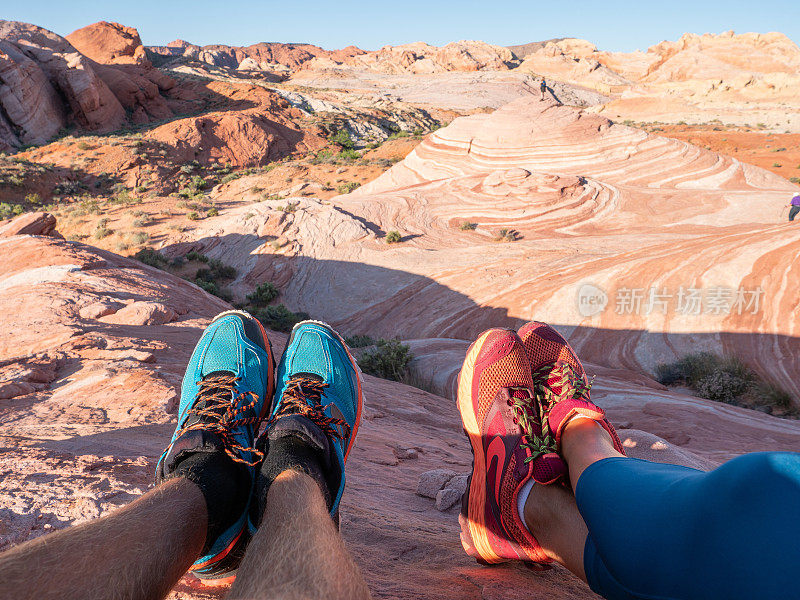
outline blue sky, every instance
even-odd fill
[[[117,21],[138,29],[145,45],[163,44],[179,37],[198,44],[246,45],[261,41],[308,42],[332,49],[352,44],[367,49],[422,40],[436,45],[462,39],[479,39],[504,46],[558,37],[578,37],[590,40],[602,49],[620,51],[643,49],[664,39],[677,39],[683,32],[780,31],[800,43],[800,0],[730,0],[722,1],[684,0],[631,2],[627,0],[522,2],[490,0],[437,1],[433,0],[387,0],[326,2],[315,0],[277,2],[273,1],[140,0],[120,2],[77,0],[49,0],[33,1],[11,0],[0,13],[1,18],[31,22],[65,35],[78,28],[100,20]]]

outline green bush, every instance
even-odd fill
[[[209,263],[209,258],[205,255],[196,251],[191,251],[185,255],[185,259],[191,261],[197,261],[205,263]]]
[[[211,207],[207,212],[207,216],[211,217],[218,216],[219,214],[219,210],[215,207]]]
[[[201,216],[196,211],[192,211],[187,214],[187,218],[190,220],[200,220]]]
[[[261,307],[267,305],[278,297],[279,291],[273,283],[269,282],[261,283],[256,287],[255,291],[247,296],[247,301],[254,306]]]
[[[477,223],[471,222],[463,222],[459,225],[459,229],[462,231],[471,231],[476,229],[477,227]]]
[[[211,282],[223,279],[234,279],[237,273],[234,267],[224,264],[217,259],[207,259],[208,268],[199,269],[196,274],[196,278]]]
[[[408,365],[413,358],[408,345],[403,344],[397,339],[379,339],[374,350],[364,352],[358,361],[359,365],[364,372],[382,378],[400,381],[406,373]]]
[[[344,183],[338,186],[337,190],[339,194],[346,194],[350,193],[362,185],[357,182],[347,182],[349,183]]]
[[[338,145],[344,149],[353,149],[355,145],[349,134],[346,130],[342,129],[333,134],[330,138],[329,136],[329,141]]]
[[[283,303],[278,305],[272,305],[257,309],[252,313],[264,326],[275,331],[288,332],[299,322],[308,319],[309,315],[303,312],[293,312],[287,308]]]
[[[397,230],[391,230],[386,234],[385,239],[386,243],[390,244],[394,243],[398,243],[402,241],[402,236]]]
[[[376,344],[376,340],[370,336],[366,335],[353,335],[355,336],[350,336],[345,339],[346,344],[351,348],[359,348],[374,345]]]
[[[656,379],[664,385],[682,384],[692,389],[698,396],[709,399],[749,407],[765,407],[767,413],[775,407],[786,413],[797,412],[791,396],[777,385],[765,380],[737,358],[720,356],[709,352],[695,352],[687,355],[671,363],[656,365]]]
[[[37,193],[30,193],[25,196],[25,201],[33,205],[37,205],[41,204],[42,201],[41,196]]]
[[[696,390],[701,397],[717,401],[732,403],[747,390],[749,382],[726,371],[716,371],[703,378],[697,383]]]
[[[328,149],[323,149],[316,154],[312,160],[312,164],[326,164],[334,161],[334,154],[332,150]]]
[[[773,164],[773,168],[778,168],[782,167],[782,164],[777,162],[776,162],[774,163]]]
[[[164,269],[169,261],[159,252],[151,248],[143,248],[134,254],[134,258],[147,265],[160,269]]]
[[[3,202],[5,203],[0,203],[0,219],[5,220],[21,214],[24,212],[22,205],[13,205]]]
[[[353,149],[343,149],[337,156],[337,160],[347,162],[351,162],[357,160],[361,158],[361,154],[357,151]]]
[[[149,234],[145,232],[136,232],[132,234],[131,239],[135,245],[139,245],[143,244],[149,240]]]

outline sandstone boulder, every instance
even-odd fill
[[[61,238],[60,234],[55,230],[56,224],[56,218],[49,213],[41,212],[33,212],[20,215],[4,223],[0,223],[0,238],[18,235],[37,235]]]

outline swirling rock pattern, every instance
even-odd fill
[[[548,100],[520,99],[492,113],[461,118],[431,135],[404,160],[376,180],[335,201],[333,206],[281,215],[279,230],[267,227],[260,235],[285,235],[293,244],[278,254],[259,236],[230,235],[225,244],[227,259],[243,266],[243,283],[254,268],[260,277],[280,276],[287,305],[333,321],[349,331],[414,338],[453,337],[469,339],[491,325],[513,325],[535,317],[562,326],[584,357],[603,366],[651,373],[656,364],[699,349],[733,353],[798,395],[799,353],[794,309],[800,274],[793,266],[800,244],[800,230],[780,221],[780,210],[797,186],[764,170],[680,141],[651,135]],[[339,239],[336,231],[310,227],[314,220],[335,210],[343,219],[366,225],[361,238]],[[606,306],[595,314],[578,306],[578,295],[589,284]],[[228,228],[222,215],[210,229],[192,234],[211,247]],[[381,236],[392,229],[405,235],[403,243],[386,246]],[[497,241],[500,231],[508,230],[515,241]],[[700,307],[686,303],[700,293]],[[474,230],[461,230],[462,223],[474,223]]]

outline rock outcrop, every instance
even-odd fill
[[[75,41],[94,58],[81,53],[66,39],[35,25],[11,21],[0,21],[0,132],[0,149],[14,149],[25,144],[43,144],[65,127],[73,125],[84,131],[104,133],[115,130],[129,122],[140,123],[171,117],[173,113],[163,95],[175,85],[174,81],[149,65],[135,30],[115,24],[101,23],[84,28],[74,34]]]
[[[65,37],[79,52],[96,62],[102,64],[132,64],[146,66],[150,65],[137,30],[117,23],[102,21],[77,30]]]

